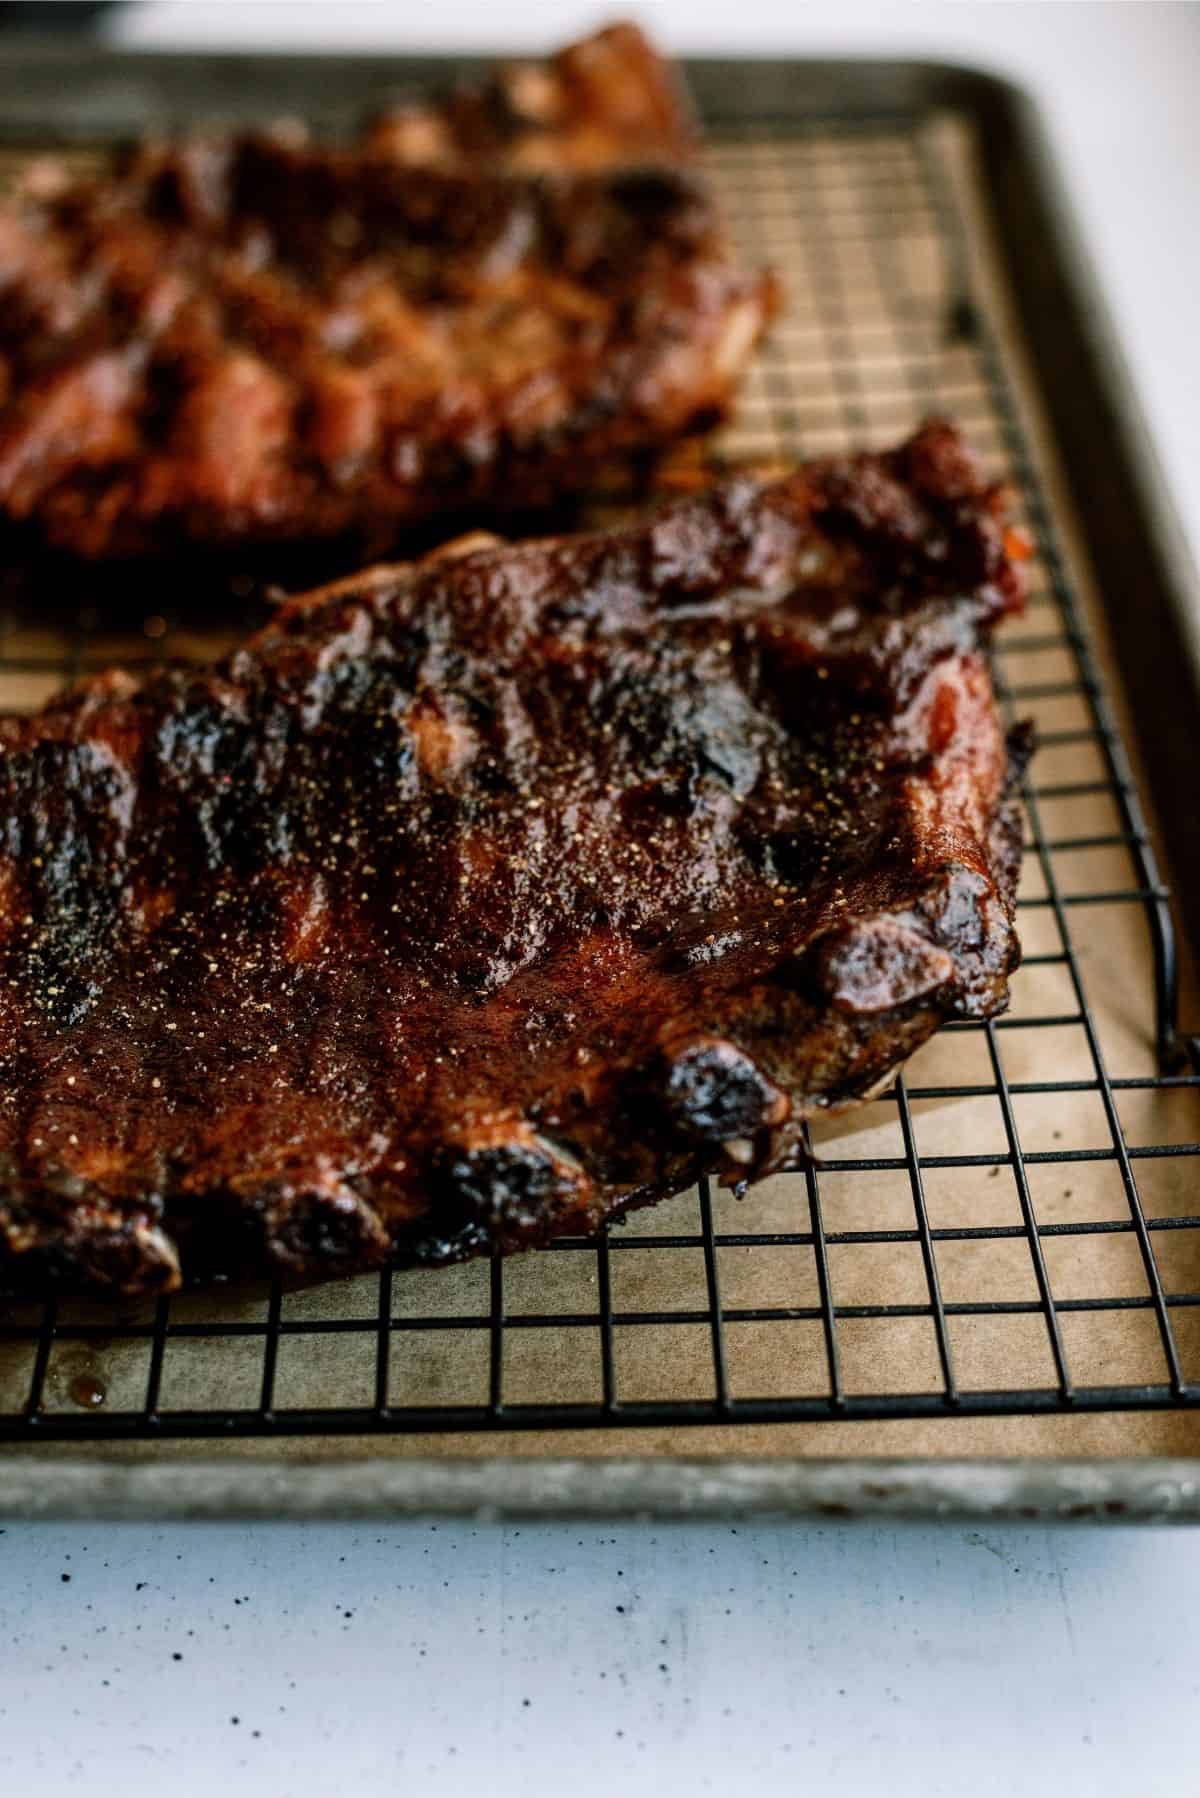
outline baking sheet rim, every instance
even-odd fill
[[[0,1517],[28,1520],[281,1520],[452,1517],[472,1520],[614,1518],[696,1521],[755,1517],[847,1521],[1006,1519],[1033,1522],[1200,1522],[1200,1459],[1162,1458],[930,1460],[886,1458],[759,1460],[660,1458],[518,1460],[432,1457],[395,1462],[374,1458],[331,1465],[313,1461],[130,1463],[97,1457],[45,1461],[17,1456],[0,1463]]]

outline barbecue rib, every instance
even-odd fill
[[[42,167],[0,212],[0,515],[86,558],[125,558],[197,545],[227,552],[261,544],[340,542],[379,552],[413,524],[470,512],[509,516],[587,491],[641,452],[654,452],[721,417],[775,301],[772,279],[738,269],[704,180],[678,166],[690,143],[667,72],[637,32],[622,28],[562,54],[552,71],[512,70],[488,89],[373,129],[355,149],[312,148],[294,131],[141,147],[120,171],[73,182]],[[538,131],[496,98],[510,92],[559,115]],[[628,117],[628,145],[657,166],[613,167]],[[435,131],[428,162],[415,162],[414,120]],[[510,145],[489,160],[485,118]]]
[[[396,108],[375,123],[368,139],[369,146],[408,163],[503,166],[526,169],[597,168],[633,163],[685,162],[695,154],[699,140],[679,80],[636,26],[621,22],[559,52],[544,63],[504,63],[485,81],[460,87],[439,101]]]
[[[997,1012],[1017,953],[1012,906],[1020,844],[1012,777],[1022,742],[1006,742],[989,679],[988,634],[1021,597],[999,507],[951,427],[933,423],[893,454],[818,462],[775,484],[735,480],[625,529],[509,546],[478,538],[411,567],[379,568],[303,597],[217,668],[94,678],[29,718],[1,720],[0,1288],[30,1290],[57,1282],[142,1290],[266,1265],[298,1274],[344,1273],[384,1257],[431,1263],[538,1243],[680,1188],[708,1167],[740,1181],[795,1160],[803,1118],[861,1097],[947,1018]]]

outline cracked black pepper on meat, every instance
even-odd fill
[[[773,483],[737,478],[617,530],[513,545],[478,538],[416,565],[378,568],[290,602],[261,633],[214,668],[100,676],[28,718],[1,721],[0,1288],[165,1289],[208,1274],[264,1270],[328,1276],[383,1260],[433,1263],[538,1244],[679,1189],[707,1168],[737,1183],[796,1162],[804,1118],[859,1100],[947,1019],[1002,1010],[1018,952],[1012,912],[1020,843],[1013,779],[1027,745],[1003,730],[990,680],[989,635],[1022,598],[1002,504],[951,427],[932,423],[893,453],[819,461]]]

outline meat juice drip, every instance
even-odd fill
[[[107,1400],[107,1389],[99,1378],[89,1373],[80,1373],[73,1378],[68,1388],[69,1394],[74,1403],[84,1410],[93,1410],[101,1408]]]

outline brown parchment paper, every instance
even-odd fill
[[[740,417],[724,442],[729,454],[765,460],[897,437],[930,408],[959,415],[997,472],[1009,472],[1005,443],[978,346],[945,331],[960,274],[939,223],[928,170],[935,165],[968,219],[971,293],[1001,333],[1006,363],[1112,694],[1122,703],[1081,535],[1069,513],[1011,324],[1000,267],[980,224],[968,127],[946,118],[915,134],[884,131],[722,144],[712,158],[748,255],[773,260],[787,285],[788,310],[750,378]],[[1200,1417],[1172,1412],[744,1426],[317,1437],[96,1446],[25,1444],[4,1454],[127,1458],[496,1456],[1173,1456],[1200,1453]],[[828,1392],[822,1324],[770,1314],[819,1303],[813,1248],[754,1240],[809,1228],[804,1177],[772,1179],[742,1201],[716,1196],[717,1259],[732,1396],[754,1398]],[[663,1313],[668,1321],[617,1323],[613,1346],[620,1400],[711,1398],[714,1371],[696,1193],[630,1218],[611,1257],[612,1306],[620,1319]],[[596,1255],[586,1251],[528,1256],[505,1267],[504,1402],[593,1403],[602,1396]],[[457,1327],[394,1333],[388,1397],[392,1405],[484,1404],[489,1394],[489,1268],[396,1275],[392,1316],[459,1319]],[[284,1296],[282,1319],[319,1328],[283,1335],[273,1384],[276,1410],[372,1404],[379,1283],[374,1276]],[[1074,905],[1066,918],[1110,1076],[1154,1074],[1150,933],[1139,904]],[[1076,669],[1044,571],[1036,562],[1033,602],[1002,655],[1003,674],[1047,739],[1035,765],[1040,788],[1103,779],[1099,744],[1085,737],[1056,741],[1090,722]],[[838,1163],[903,1155],[897,1106],[881,1101],[817,1132],[825,1231],[914,1228],[908,1173],[838,1168]],[[921,1156],[1006,1154],[1005,1129],[983,1034],[954,1031],[927,1045],[906,1070],[912,1089],[972,1084],[989,1089],[976,1097],[914,1100],[913,1123]],[[143,1405],[152,1346],[144,1307],[63,1305],[60,1320],[105,1326],[100,1338],[57,1340],[45,1374],[44,1407],[77,1412],[98,1389],[113,1412]],[[1060,963],[1022,968],[998,1043],[1009,1082],[1091,1081],[1096,1071],[1082,1026],[1022,1027],[1023,1021],[1077,1011],[1068,968]],[[962,1390],[1051,1388],[1056,1382],[1045,1323],[1036,1311],[950,1317],[954,1370]],[[257,1405],[262,1387],[262,1336],[171,1336],[163,1362],[159,1412]],[[841,1319],[838,1333],[846,1392],[937,1392],[942,1379],[930,1316]],[[1059,1314],[1072,1379],[1081,1386],[1163,1381],[1166,1369],[1153,1311],[1137,1308]],[[1150,1288],[1133,1233],[1045,1237],[1046,1267],[1055,1299],[1144,1298]],[[1027,1240],[938,1242],[937,1271],[947,1303],[1034,1302],[1038,1293]],[[830,1280],[838,1307],[929,1304],[918,1243],[830,1245]],[[1040,1223],[1129,1220],[1116,1159],[1029,1165],[1030,1194]],[[1020,1225],[1021,1212],[1011,1167],[924,1170],[930,1226]],[[1098,1092],[1016,1096],[1015,1121],[1026,1152],[1103,1149],[1112,1143]],[[1194,1091],[1119,1091],[1120,1126],[1133,1147],[1200,1140],[1200,1101]],[[38,704],[57,676],[10,664],[63,648],[57,624],[26,613],[7,619],[0,705]],[[1112,845],[1051,853],[1060,893],[1119,891],[1135,884],[1129,851]],[[1186,1217],[1196,1212],[1196,1160],[1158,1156],[1133,1163],[1147,1216]],[[1105,837],[1120,827],[1110,792],[1041,800],[1045,839]],[[265,1321],[266,1291],[192,1294],[171,1301],[171,1325]],[[1200,1231],[1156,1231],[1153,1246],[1167,1293],[1200,1292]],[[94,629],[88,663],[158,649],[167,623],[154,613],[121,638]],[[33,1339],[0,1344],[0,1412],[24,1404],[35,1346]],[[1057,953],[1063,946],[1052,909],[1034,906],[1021,917],[1026,953]],[[1200,1308],[1171,1312],[1186,1377],[1200,1377]],[[170,649],[203,656],[224,645],[196,622],[173,631]],[[1027,857],[1022,897],[1046,893],[1038,857]],[[573,1323],[545,1328],[510,1321],[563,1316]],[[320,1324],[357,1319],[364,1329],[320,1332]],[[1195,1016],[1189,974],[1183,1015]]]

